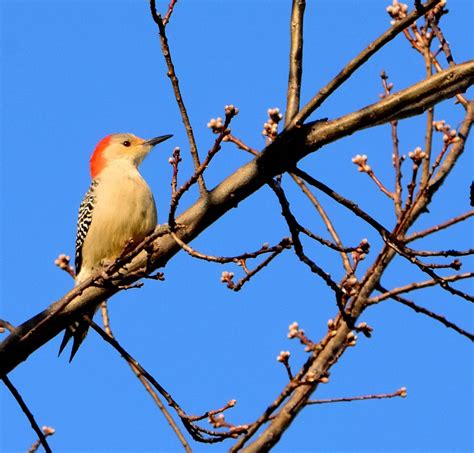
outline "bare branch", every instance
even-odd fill
[[[344,402],[361,401],[376,399],[388,399],[398,397],[406,397],[407,393],[406,389],[407,388],[403,387],[398,390],[392,393],[386,394],[375,394],[360,396],[348,397],[334,398],[328,399],[308,400],[306,405],[313,405]]]
[[[152,398],[159,409],[163,414],[168,423],[182,445],[185,451],[189,453],[192,451],[186,439],[166,408],[148,381],[146,377],[142,375],[140,369],[136,367],[134,361],[130,360],[127,356],[122,356],[128,364],[130,368],[145,388]],[[107,302],[103,302],[101,305],[101,312],[105,333],[111,338],[116,340],[110,326],[110,320],[107,307]]]
[[[378,303],[395,295],[401,294],[428,287],[439,285],[439,281],[432,279],[420,282],[416,282],[412,283],[399,287],[393,289],[382,294],[378,296],[373,297],[369,299],[369,303],[374,304]],[[465,279],[468,279],[474,277],[474,272],[467,272],[469,273],[457,274],[443,278],[444,281],[449,282]]]
[[[44,434],[45,438],[46,438],[54,434],[55,434],[55,429],[51,427],[45,426],[42,427],[42,431]],[[39,439],[33,443],[31,447],[27,450],[27,453],[35,453],[41,445],[41,439]]]
[[[405,240],[407,243],[421,238],[437,232],[447,228],[455,224],[463,221],[469,218],[474,215],[474,209],[451,219],[447,221],[424,230],[412,234],[406,237]]]
[[[298,113],[300,102],[302,68],[303,52],[303,31],[304,13],[306,4],[305,0],[293,0],[291,17],[290,22],[291,40],[289,60],[289,76],[287,94],[287,106],[285,116],[285,126],[289,125],[293,117]]]
[[[293,118],[292,125],[300,125],[340,86],[360,67],[385,45],[392,40],[401,32],[413,23],[420,17],[440,2],[442,0],[431,0],[423,4],[418,4],[414,11],[408,15],[402,20],[398,21],[386,32],[374,41],[371,44],[352,60],[324,87],[303,107],[296,117]]]
[[[349,274],[352,272],[351,265],[338,234],[337,233],[333,224],[320,203],[314,195],[308,188],[302,179],[293,173],[290,173],[290,175],[293,180],[300,188],[303,192],[308,198],[314,206],[318,212],[322,219],[328,231],[332,237],[340,253],[345,271]],[[330,247],[332,247],[329,244],[325,244]]]
[[[231,110],[226,109],[226,114],[225,121],[218,134],[213,146],[209,151],[205,159],[195,170],[194,174],[176,191],[176,183],[175,178],[177,177],[179,160],[178,158],[175,163],[176,167],[174,170],[172,184],[173,190],[169,213],[168,216],[168,223],[172,230],[175,226],[175,215],[180,199],[199,179],[207,168],[213,158],[221,148],[221,144],[224,138],[229,132],[228,127],[233,117],[237,114],[234,108]]]
[[[184,126],[187,134],[190,150],[196,172],[200,165],[199,154],[193,130],[181,93],[178,80],[172,59],[165,29],[166,24],[156,10],[156,4],[155,0],[150,0],[150,6],[152,17],[158,27],[162,52],[165,59],[168,70],[167,74],[171,81],[174,93],[181,115]],[[201,173],[198,178],[201,197],[206,196],[207,190]],[[168,20],[174,5],[172,1],[167,14]]]
[[[163,20],[163,24],[165,27],[168,23],[170,19],[173,12],[175,6],[178,0],[171,0],[169,4],[167,12],[164,17]]]
[[[84,316],[83,320],[87,321],[91,328],[97,332],[101,337],[122,355],[126,361],[136,369],[135,373],[143,377],[164,397],[167,402],[177,413],[186,429],[195,440],[206,443],[213,443],[220,442],[227,438],[233,438],[241,432],[246,430],[245,426],[240,427],[238,426],[226,432],[217,432],[208,430],[198,426],[193,423],[192,416],[188,416],[180,406],[164,388],[157,382],[155,378],[142,367],[115,339],[110,336],[93,321],[89,317]],[[209,435],[211,437],[204,437],[203,434]]]
[[[206,199],[200,199],[177,219],[177,223],[186,226],[184,241],[189,242],[236,205],[266,184],[269,178],[293,169],[297,162],[316,149],[371,125],[385,123],[395,118],[419,113],[421,107],[427,107],[470,86],[474,78],[474,62],[468,62],[446,70],[364,109],[332,121],[311,123],[283,133],[258,156],[228,177],[209,193]],[[8,373],[32,353],[56,335],[88,308],[96,306],[120,289],[109,287],[97,287],[91,278],[72,290],[60,300],[21,325],[0,344],[0,373]],[[128,276],[117,274],[112,277],[126,284],[165,265],[180,249],[168,232],[168,228],[160,228],[160,237],[154,235],[145,245],[152,248],[152,254],[144,252],[144,246],[127,265]],[[427,201],[422,199],[410,215],[410,219],[416,218]],[[411,109],[410,104],[415,104],[419,108]],[[116,271],[121,267],[115,266]]]
[[[466,337],[472,341],[474,341],[474,334],[468,332],[457,325],[449,321],[443,316],[435,313],[423,307],[422,307],[407,299],[397,295],[392,295],[391,298],[396,301],[410,308],[416,312],[423,314],[439,322],[444,325],[448,328],[452,329],[462,335]],[[388,292],[386,289],[379,285],[379,289],[385,293]]]
[[[53,453],[46,439],[46,437],[42,430],[39,427],[32,413],[26,404],[18,391],[9,379],[7,375],[4,375],[0,377],[10,392],[17,402],[23,412],[29,421],[33,429],[37,435],[43,447],[47,453]]]

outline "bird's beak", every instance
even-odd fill
[[[156,137],[148,140],[143,143],[143,145],[150,146],[154,146],[172,137],[174,135],[164,135],[162,136]]]

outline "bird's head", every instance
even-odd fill
[[[119,133],[109,135],[102,139],[97,145],[90,159],[90,168],[92,179],[96,178],[105,167],[110,163],[116,161],[122,161],[131,163],[137,167],[151,150],[155,145],[172,137],[172,135],[167,135],[161,136],[147,140],[138,137],[130,133]]]

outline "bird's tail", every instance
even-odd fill
[[[86,337],[89,329],[89,324],[84,320],[79,320],[81,321],[76,321],[65,329],[65,332],[60,347],[58,357],[62,352],[72,337],[73,342],[70,355],[69,362],[71,362],[78,350],[80,346]],[[85,314],[92,319],[96,312],[98,307]]]

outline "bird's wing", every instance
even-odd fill
[[[95,197],[95,190],[98,184],[97,180],[92,180],[91,184],[80,205],[78,216],[75,250],[75,271],[77,276],[80,271],[82,263],[82,248],[90,226],[92,219]]]

